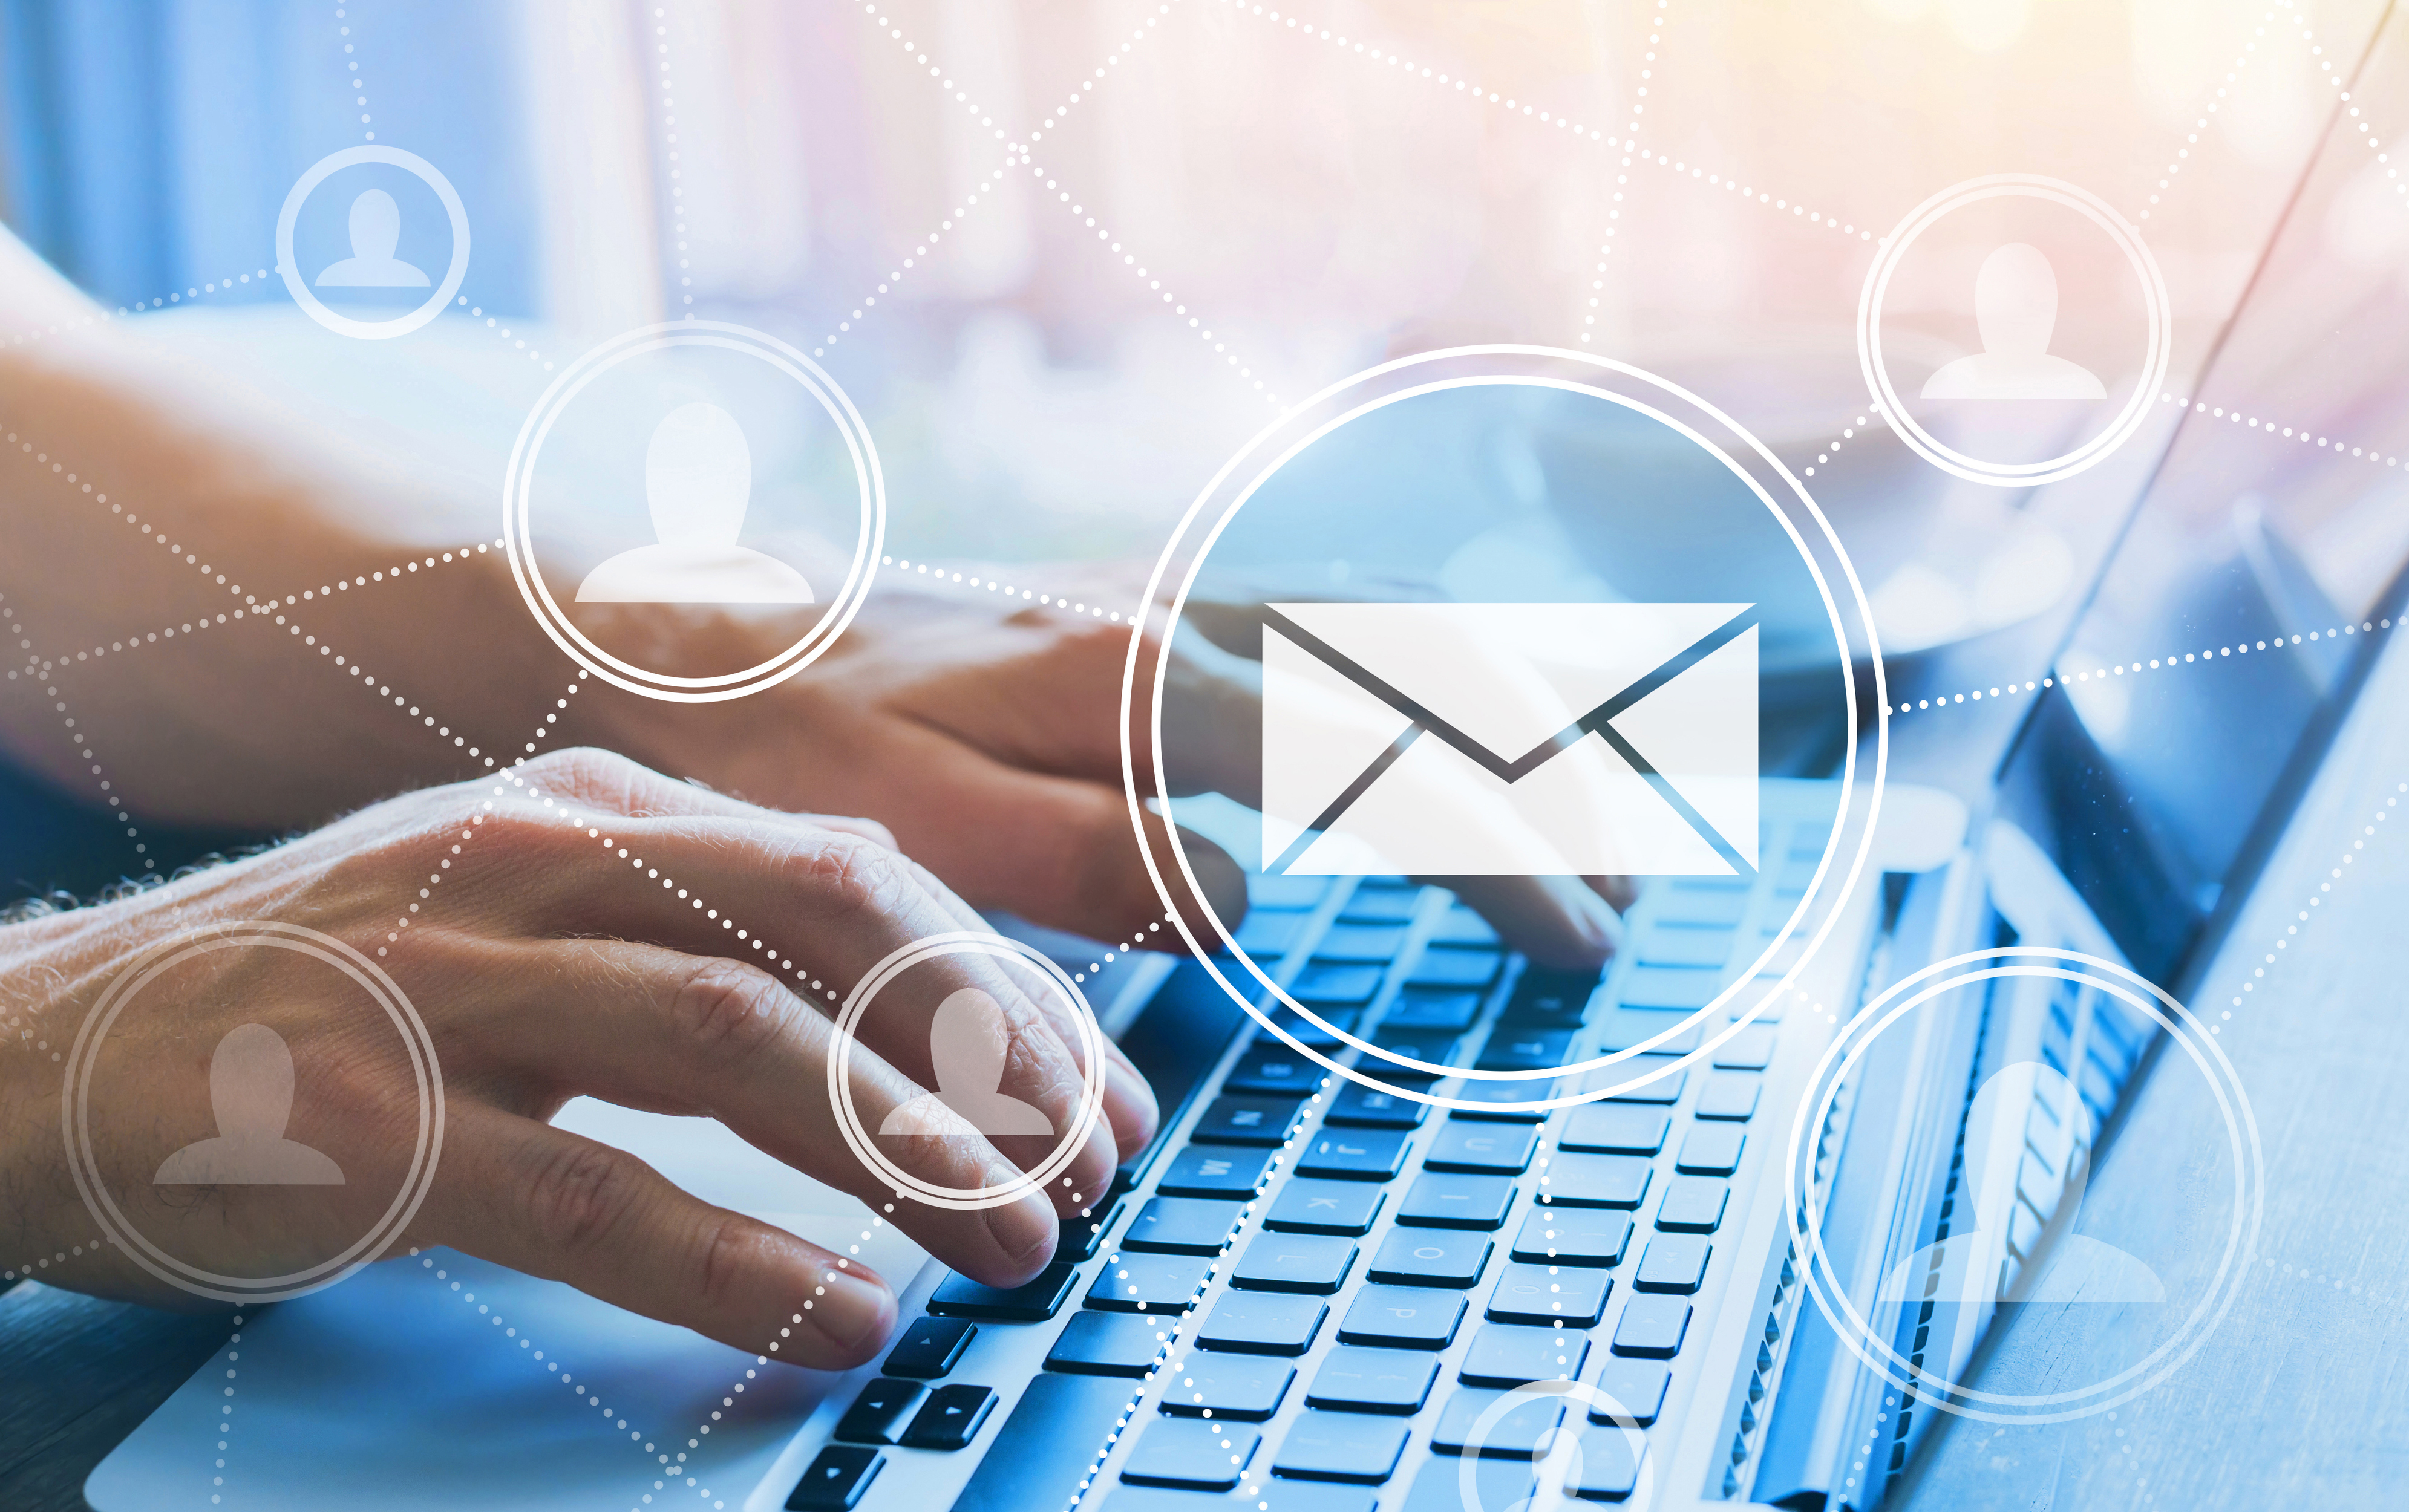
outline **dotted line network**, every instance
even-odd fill
[[[930,76],[941,79],[943,91],[952,94],[983,127],[990,131],[999,142],[1006,139],[1005,130],[997,126],[992,117],[950,79],[944,78],[942,65],[931,65],[926,52],[918,50],[906,36],[901,25],[893,19],[882,13],[875,3],[865,4],[864,9],[877,29],[884,31],[919,64],[930,67]]]
[[[1005,598],[1017,597],[1023,600],[1106,619],[1113,623],[1121,623],[1125,618],[1120,612],[1032,589],[1024,589],[957,571],[949,573],[945,569],[890,555],[882,557],[882,565],[930,576],[934,580],[999,593]]]
[[[0,1281],[12,1282],[21,1279],[39,1279],[36,1273],[47,1269],[54,1263],[64,1263],[72,1257],[81,1257],[88,1251],[97,1255],[104,1247],[104,1240],[96,1236],[85,1244],[71,1246],[70,1250],[54,1252],[50,1257],[27,1260],[11,1269],[0,1270]]]
[[[1619,173],[1608,213],[1608,221],[1598,253],[1592,292],[1580,338],[1588,343],[1593,338],[1605,286],[1605,277],[1621,215],[1628,172]],[[1650,81],[1664,24],[1666,0],[1657,0],[1657,11],[1652,19],[1652,30],[1641,62],[1651,66],[1643,66],[1635,84],[1631,118],[1623,133],[1624,156],[1621,166],[1626,171],[1632,165]]]
[[[139,828],[124,814],[123,801],[91,747],[89,734],[79,729],[77,721],[56,685],[47,685],[44,692],[54,700],[54,707],[81,758],[86,762],[111,814],[112,822],[123,825],[126,835],[137,855],[142,855],[145,871],[156,870],[156,859],[147,856],[147,842],[141,841]],[[0,598],[0,616],[5,616],[8,633],[18,637],[21,648],[26,653],[28,664],[22,674],[33,679],[37,661],[32,644],[13,609]],[[9,680],[17,680],[22,672],[12,669]],[[43,675],[46,680],[49,666],[43,665]],[[61,1057],[53,1052],[51,1058],[57,1061]]]
[[[655,8],[657,65],[665,153],[677,243],[679,278],[683,305],[692,307],[690,263],[685,254],[689,250],[683,190],[671,55],[671,51],[665,8]]]
[[[2305,445],[2314,443],[2317,447],[2368,460],[2373,465],[2400,467],[2400,457],[2384,453],[2382,449],[2353,446],[2301,427],[2282,425],[2276,421],[2245,414],[2239,409],[2228,410],[2197,398],[2162,393],[2160,402],[2254,430],[2271,438],[2277,436]]]
[[[346,39],[342,44],[347,62],[347,68],[352,77],[346,81],[348,91],[355,94],[355,105],[363,110],[359,120],[363,128],[372,127],[372,117],[367,112],[368,101],[365,93],[365,82],[357,77],[358,64],[353,56],[355,45],[348,40],[352,35],[345,7],[338,6],[333,13],[339,23],[339,36]],[[373,129],[365,129],[364,134],[366,141],[372,142],[377,138]]]
[[[2243,1006],[2245,995],[2254,992],[2278,960],[2278,953],[2286,951],[2290,941],[2299,936],[2301,926],[2313,918],[2310,910],[2321,907],[2324,900],[2346,875],[2345,869],[2355,864],[2357,857],[2378,833],[2377,825],[2387,821],[2391,811],[2399,806],[2401,794],[2409,793],[2409,782],[2396,783],[2396,793],[2387,798],[2383,806],[2373,811],[2372,821],[2361,826],[2361,832],[2339,857],[2337,864],[2330,868],[2329,879],[2319,884],[2317,891],[2307,898],[2307,908],[2297,911],[2296,921],[2286,927],[2284,935],[2277,937],[2260,963],[2251,969],[2250,977],[2240,984],[2239,991],[2230,997],[2229,1009],[2220,1012],[2221,1020],[2230,1021],[2233,1009]],[[2218,1033],[2221,1026],[2211,1025],[2211,1033]]]
[[[495,331],[498,338],[514,350],[523,351],[529,360],[541,362],[544,371],[554,371],[555,363],[541,359],[540,351],[530,348],[525,337],[514,337],[511,328],[499,323],[498,317],[484,317],[481,306],[470,306],[467,296],[460,296],[450,310],[451,313],[457,315],[461,307],[468,307],[469,318],[482,320],[485,328]]]
[[[1828,442],[1819,451],[1814,464],[1804,467],[1803,472],[1806,477],[1814,477],[1818,466],[1827,466],[1833,454],[1837,454],[1850,440],[1854,439],[1857,430],[1868,427],[1869,422],[1867,415],[1861,414],[1856,417],[1852,426],[1844,427],[1839,437]],[[1878,416],[1883,412],[1879,403],[1869,406]]]
[[[224,1357],[225,1363],[224,1379],[229,1383],[222,1389],[224,1401],[221,1404],[220,1437],[217,1441],[210,1503],[217,1505],[222,1503],[224,1481],[225,1458],[233,1427],[235,1386],[230,1384],[238,1378],[237,1363],[241,1359],[238,1347],[244,1318],[239,1312],[232,1317],[233,1329]]]
[[[121,308],[113,312],[106,310],[0,338],[0,345],[21,346],[40,341],[49,337],[77,332],[116,318],[231,291],[240,284],[249,284],[255,280],[265,284],[269,276],[268,269],[261,268],[254,273],[243,273],[166,295]]]
[[[2200,141],[2200,134],[2209,128],[2210,121],[2228,95],[2228,88],[2233,85],[2274,18],[2277,9],[2272,7],[2263,15],[2252,36],[2224,76],[2223,84],[2214,91],[2215,98],[2206,105],[2186,137],[2186,145],[2178,148],[2157,184],[2157,192],[2148,195],[2150,207],[2156,207]],[[2152,210],[2145,207],[2135,218],[2137,222],[2146,222]]]
[[[2126,663],[2069,674],[2061,667],[2054,676],[1988,686],[1987,695],[1992,699],[2046,689],[2063,684],[2071,685],[2155,670],[2165,670],[2275,649],[2390,630],[2394,623],[2388,618],[2284,636],[2279,635],[2270,640],[2243,641],[2219,647]],[[1954,695],[1940,695],[1883,709],[1886,715],[1941,709],[1985,699],[1985,689],[1978,687]]]
[[[1007,158],[1004,165],[992,169],[936,229],[925,233],[910,254],[902,259],[901,266],[890,270],[887,281],[878,283],[873,293],[864,296],[852,310],[850,320],[840,321],[814,351],[815,357],[825,356],[828,348],[838,345],[843,335],[851,331],[854,323],[863,320],[867,310],[875,308],[879,296],[888,294],[893,285],[902,282],[904,272],[915,267],[916,261],[927,258],[930,245],[940,241],[944,234],[954,229],[956,222],[967,218],[970,209],[979,204],[980,193],[1001,183],[1013,159]]]

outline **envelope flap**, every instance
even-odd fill
[[[1267,606],[1503,759],[1518,758],[1556,735],[1685,648],[1752,607],[1745,603],[1320,603]]]

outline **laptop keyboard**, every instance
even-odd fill
[[[1630,1080],[1697,1045],[1697,1030],[1587,1077],[1470,1082],[1373,1060],[1371,1074],[1473,1102],[1444,1109],[1335,1077],[1250,1021],[1220,1073],[1164,1117],[1170,1137],[1095,1210],[1065,1223],[1059,1259],[1036,1279],[1007,1291],[948,1274],[850,1404],[785,1505],[800,1512],[879,1506],[880,1470],[899,1456],[961,1453],[1021,1382],[957,1378],[980,1330],[1042,1330],[1051,1342],[953,1505],[960,1512],[1056,1512],[1074,1504],[1119,1512],[1360,1512],[1458,1508],[1464,1439],[1483,1412],[1513,1386],[1560,1377],[1601,1388],[1644,1428],[1654,1425],[1699,1329],[1691,1303],[1714,1274],[1778,1021],[1743,1030],[1713,1058],[1617,1097],[1541,1116],[1493,1106]],[[1543,1070],[1644,1043],[1707,1002],[1759,953],[1804,891],[1818,851],[1792,855],[1779,826],[1767,828],[1762,876],[1662,880],[1629,915],[1624,949],[1605,976],[1536,969],[1503,948],[1485,921],[1443,891],[1386,878],[1260,877],[1238,942],[1294,998],[1336,1025],[1430,1067]],[[1632,1492],[1644,1456],[1617,1426],[1590,1424],[1578,1399],[1529,1401],[1490,1429],[1477,1472],[1483,1505],[1501,1510],[1532,1493],[1530,1449],[1557,1433],[1583,1433],[1577,1498],[1612,1503]],[[1274,1015],[1295,1037],[1336,1053],[1337,1042],[1282,1007]]]

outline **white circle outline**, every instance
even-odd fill
[[[1531,386],[1584,394],[1654,418],[1714,456],[1764,503],[1800,550],[1831,619],[1850,690],[1842,787],[1832,833],[1810,886],[1757,965],[1785,943],[1829,875],[1832,853],[1850,819],[1857,758],[1856,671],[1829,583],[1792,522],[1761,482],[1693,428],[1633,398],[1567,380],[1524,373],[1479,373],[1398,390],[1321,424],[1263,465],[1207,533],[1168,608],[1167,625],[1174,629],[1213,541],[1261,485],[1305,448],[1359,415],[1408,396],[1464,386]],[[1354,386],[1420,364],[1457,358],[1536,357],[1609,371],[1678,396],[1723,425],[1776,472],[1810,513],[1845,577],[1868,641],[1877,708],[1887,709],[1886,678],[1873,619],[1851,557],[1800,480],[1743,426],[1695,394],[1644,369],[1594,354],[1523,344],[1486,344],[1435,350],[1378,365],[1328,386],[1263,427],[1218,470],[1182,517],[1150,576],[1143,604],[1155,605],[1179,545],[1226,480],[1298,415]],[[1494,1112],[1539,1112],[1611,1098],[1697,1064],[1752,1023],[1790,984],[1813,953],[1810,948],[1731,1025],[1663,1068],[1607,1087],[1520,1103],[1471,1102],[1409,1086],[1391,1086],[1357,1067],[1343,1066],[1288,1031],[1225,977],[1177,906],[1152,850],[1136,781],[1132,705],[1146,622],[1134,619],[1122,691],[1122,748],[1125,791],[1145,864],[1174,924],[1202,966],[1250,1016],[1298,1053],[1339,1076],[1410,1101],[1453,1109],[1475,1106]],[[1437,1066],[1394,1054],[1327,1022],[1271,981],[1208,906],[1206,913],[1223,946],[1279,1002],[1349,1048],[1439,1076],[1482,1081],[1538,1080],[1584,1073],[1642,1055],[1711,1017],[1755,978],[1745,973],[1703,1007],[1638,1044],[1573,1065],[1525,1072]],[[1810,944],[1820,947],[1863,873],[1872,844],[1886,762],[1888,714],[1875,716],[1876,752],[1862,836],[1846,880]],[[1160,735],[1171,637],[1167,628],[1156,653],[1151,717],[1155,791],[1171,792]],[[1205,897],[1173,826],[1172,850],[1192,896]]]
[[[432,1036],[401,988],[380,966],[346,943],[308,928],[278,921],[256,920],[216,926],[173,938],[140,954],[122,970],[81,1024],[66,1062],[62,1120],[68,1148],[70,1170],[88,1212],[117,1246],[158,1279],[193,1294],[237,1304],[285,1301],[332,1287],[375,1260],[374,1250],[401,1238],[431,1188],[440,1153],[446,1114],[441,1074]],[[403,1183],[385,1213],[362,1239],[324,1261],[285,1274],[256,1278],[226,1275],[185,1263],[149,1241],[119,1209],[98,1167],[89,1127],[90,1086],[101,1043],[125,1006],[160,973],[194,956],[244,945],[291,950],[333,967],[371,995],[399,1032],[419,1093],[419,1134]]]
[[[339,151],[318,161],[296,180],[280,210],[275,238],[276,267],[296,303],[317,324],[339,334],[361,339],[382,339],[409,334],[427,324],[457,293],[465,277],[469,252],[469,231],[463,203],[448,179],[425,159],[402,150],[380,145],[365,145]],[[323,303],[301,277],[295,259],[293,241],[298,211],[311,190],[338,170],[366,163],[379,163],[404,168],[427,185],[443,204],[450,222],[454,249],[444,280],[426,302],[405,314],[379,321],[364,321],[337,313]]]
[[[2034,487],[2061,481],[2099,463],[2138,430],[2156,403],[2171,360],[2171,310],[2162,273],[2138,231],[2098,195],[2074,184],[2040,175],[2011,173],[1978,177],[1940,192],[1909,213],[1884,240],[1861,293],[1856,324],[1861,371],[1874,404],[1897,435],[1926,460],[1966,481],[2002,486]],[[1909,412],[1893,385],[1881,352],[1881,305],[1897,264],[1913,240],[1942,216],[1980,200],[2011,195],[2037,198],[2073,209],[2099,226],[2127,256],[2142,289],[2148,328],[2143,371],[2117,423],[2082,445],[2055,458],[2029,464],[1990,463],[1950,448],[1926,430]]]
[[[1105,1043],[1101,1027],[1079,987],[1057,962],[1022,942],[985,931],[959,930],[931,935],[892,952],[872,967],[847,996],[834,1023],[835,1052],[829,1058],[828,1087],[841,1133],[851,1152],[893,1186],[899,1197],[908,1193],[933,1207],[954,1211],[977,1211],[1003,1205],[1032,1193],[1050,1196],[1046,1185],[1066,1171],[1085,1146],[1101,1116]],[[965,1188],[929,1183],[899,1166],[876,1147],[861,1123],[847,1073],[857,1039],[856,1028],[877,992],[903,971],[925,960],[967,952],[1034,963],[1059,987],[1075,1011],[1084,1054],[1082,1097],[1072,1127],[1047,1159],[999,1186]]]
[[[748,696],[790,678],[822,655],[862,608],[876,572],[887,519],[883,473],[866,423],[833,378],[797,348],[767,333],[730,323],[689,319],[646,325],[623,333],[587,351],[558,374],[523,423],[509,462],[503,494],[506,550],[514,578],[531,613],[555,643],[588,672],[627,691],[671,702],[714,702]],[[535,564],[528,512],[534,470],[552,426],[584,387],[620,363],[649,353],[682,346],[706,346],[747,355],[796,381],[833,421],[854,464],[862,523],[848,574],[828,609],[786,650],[745,670],[705,677],[684,677],[653,672],[612,655],[586,637],[559,607]]]
[[[1572,1397],[1582,1404],[1581,1422],[1568,1428],[1560,1422],[1552,1432],[1548,1449],[1532,1454],[1531,1461],[1535,1473],[1556,1457],[1555,1434],[1569,1436],[1577,1457],[1580,1444],[1591,1429],[1590,1415],[1602,1407],[1607,1409],[1611,1426],[1628,1444],[1637,1439],[1635,1485],[1630,1495],[1620,1500],[1626,1505],[1645,1509],[1652,1505],[1656,1460],[1647,1452],[1645,1430],[1635,1421],[1625,1404],[1602,1389],[1578,1380],[1562,1377],[1524,1383],[1507,1390],[1479,1415],[1465,1435],[1458,1476],[1460,1500],[1466,1512],[1511,1512],[1509,1508],[1490,1509],[1478,1492],[1478,1470],[1488,1437],[1503,1418],[1526,1402],[1547,1397]],[[1505,1455],[1493,1457],[1507,1462],[1519,1456]]]
[[[1972,951],[1932,964],[1887,987],[1845,1025],[1820,1059],[1806,1087],[1823,1095],[1800,1098],[1784,1162],[1785,1216],[1810,1294],[1834,1331],[1858,1358],[1897,1388],[1955,1416],[1995,1424],[2040,1424],[2071,1420],[2114,1408],[2154,1388],[2190,1360],[2231,1307],[2253,1258],[2263,1216],[2265,1176],[2256,1121],[2238,1074],[2206,1028],[2184,1004],[2145,977],[2113,961],[2054,946],[2019,945]],[[1901,1016],[1942,993],[1976,982],[2025,976],[2055,977],[2104,990],[2159,1024],[2200,1069],[2227,1122],[2234,1166],[2234,1213],[2226,1249],[2208,1291],[2174,1335],[2134,1364],[2109,1378],[2076,1390],[2027,1395],[1981,1391],[1899,1360],[1896,1350],[1877,1338],[1842,1289],[1826,1286],[1832,1263],[1822,1241],[1821,1205],[1811,1183],[1800,1189],[1800,1151],[1811,1149],[1806,1130],[1824,1127],[1838,1089],[1878,1035]],[[1965,1402],[2046,1407],[2109,1391],[2146,1370],[2179,1345],[2184,1346],[2144,1380],[2113,1396],[2058,1412],[1993,1411]],[[2053,962],[2072,962],[2099,974],[2083,974]],[[2214,1303],[2214,1316],[2200,1323]]]

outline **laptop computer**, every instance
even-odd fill
[[[466,1257],[430,1252],[236,1325],[236,1339],[92,1476],[86,1495],[103,1512],[172,1505],[728,1507],[1162,1512],[1376,1512],[1527,1505],[1871,1506],[1900,1482],[1946,1415],[1908,1408],[1802,1296],[1781,1173],[1794,1107],[1830,1038],[1882,987],[1954,953],[2014,942],[2120,961],[2183,996],[2197,979],[2401,610],[2402,540],[2360,512],[2369,497],[2398,511],[2400,421],[2351,393],[2289,385],[2308,289],[2396,346],[2409,318],[2375,275],[2339,281],[2317,244],[2322,214],[2361,174],[2368,150],[2341,129],[2317,154],[2233,324],[2193,386],[2215,399],[2185,417],[2061,645],[2016,675],[2036,684],[2012,745],[1973,804],[1894,784],[1871,877],[1776,1010],[1698,1062],[1616,1098],[1538,1116],[1426,1106],[1331,1077],[1259,1028],[1192,960],[1124,959],[1096,983],[1100,1015],[1159,1090],[1162,1131],[1091,1212],[1067,1224],[1059,1262],[1028,1287],[998,1292],[924,1262],[874,1217],[694,1124],[577,1105],[568,1119],[640,1150],[700,1194],[811,1230],[859,1222],[867,1258],[906,1287],[898,1338],[876,1361],[841,1378],[786,1370]],[[1630,913],[1623,951],[1595,978],[1533,968],[1445,892],[1390,878],[1261,878],[1242,942],[1293,993],[1424,1061],[1465,1067],[1573,1063],[1642,1036],[1753,955],[1832,819],[1829,784],[1766,783],[1756,878],[1657,880]],[[1996,993],[1976,1012],[1981,1033],[1940,1035],[1868,1073],[1854,1107],[1911,1102],[1939,1111],[1910,1148],[1851,1118],[1834,1123],[1826,1232],[1861,1235],[1868,1275],[1886,1275],[1955,1224],[1962,1150],[2009,1129],[2060,1159],[1995,1198],[2008,1251],[2007,1314],[2048,1270],[2078,1163],[2037,1127],[2074,1116],[2028,1078],[2023,1097],[1980,1096],[1999,1065],[2041,1063],[2076,1089],[2094,1132],[2084,1161],[2111,1160],[2132,1087],[2158,1065],[2151,1028],[2082,982]],[[1893,1342],[1967,1379],[2004,1315],[1994,1298],[1936,1327],[1919,1306],[1892,1309]],[[1518,1385],[1565,1377],[1615,1403],[1598,1422],[1580,1402],[1481,1421]],[[2361,94],[2409,70],[2389,21],[2352,88]],[[1568,1481],[1556,1442],[1583,1447]]]

